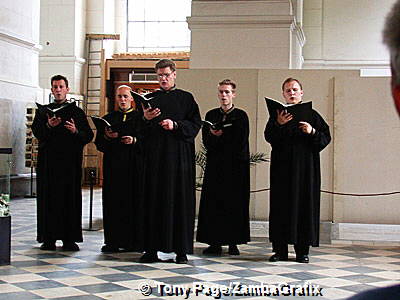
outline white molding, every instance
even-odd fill
[[[303,69],[350,69],[371,68],[390,68],[389,62],[385,60],[329,60],[305,59],[303,65]]]
[[[248,15],[244,16],[238,15],[233,16],[195,16],[187,17],[187,22],[190,29],[197,28],[207,27],[212,26],[228,26],[231,28],[236,25],[237,26],[252,28],[257,27],[273,27],[277,28],[282,27],[286,28],[292,26],[295,20],[295,17],[291,15],[274,15],[268,16]]]
[[[250,227],[251,237],[263,237],[268,238],[269,234],[269,222],[267,221],[250,221]]]
[[[10,33],[2,32],[0,32],[0,40],[8,43],[12,44],[32,50],[38,52],[42,50],[42,46],[38,44],[37,45],[34,41],[28,40],[22,37],[19,37]]]
[[[390,67],[386,67],[388,68],[364,68],[360,69],[360,77],[391,77],[391,71]]]
[[[321,221],[320,226],[320,232],[321,242],[325,243],[329,242],[336,243],[347,243],[358,244],[363,242],[373,244],[396,243],[400,243],[400,225],[396,224],[370,224],[348,223],[334,223],[327,221]],[[269,238],[269,221],[250,221],[250,227],[251,237]]]
[[[334,240],[356,241],[393,242],[400,242],[400,225],[390,224],[368,224],[346,223],[340,223],[335,225],[338,226],[337,234],[339,235]]]
[[[292,26],[291,30],[295,32],[297,39],[301,47],[303,47],[304,46],[306,42],[306,38],[302,27],[297,23],[293,23]]]
[[[81,57],[71,56],[40,56],[39,59],[40,62],[55,62],[59,63],[68,62],[72,62],[77,63],[82,65],[86,63],[86,59],[85,59]]]
[[[5,78],[1,78],[0,76],[0,82],[8,84],[16,85],[29,88],[35,88],[33,89],[41,88],[37,85],[33,85],[27,82],[23,82],[21,81],[19,82],[14,80],[10,80]]]

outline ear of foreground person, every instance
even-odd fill
[[[400,84],[398,84],[392,83],[392,94],[395,104],[400,117]]]

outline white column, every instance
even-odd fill
[[[120,34],[120,39],[119,41],[115,41],[115,48],[114,53],[123,53],[127,51],[127,12],[127,0],[115,0],[115,32],[116,34]]]
[[[114,34],[116,26],[116,16],[115,18],[116,11],[116,7],[117,3],[115,0],[87,0],[87,16],[86,32],[89,34]],[[105,56],[110,58],[115,51],[116,41],[112,40],[105,40],[103,43],[103,47],[105,50]],[[119,9],[117,13],[120,13]],[[117,2],[120,2],[119,0]]]
[[[81,86],[81,82],[83,74],[83,66],[85,62],[84,53],[85,30],[86,22],[86,0],[65,0],[61,1],[47,0],[41,0],[40,37],[40,41],[43,46],[43,50],[40,54],[40,84],[44,89],[50,86],[50,79],[53,75],[60,74],[66,76],[69,80],[71,93],[82,94]]]
[[[188,23],[191,30],[191,68],[300,68],[302,63],[301,49],[304,43],[304,37],[300,23],[296,23],[296,14],[301,13],[301,8],[294,11],[291,0],[237,1],[216,1],[204,0],[198,1],[192,0],[192,15],[188,19]],[[301,5],[301,1],[293,3]]]
[[[40,95],[38,85],[38,58],[40,49],[39,42],[40,0],[27,0],[11,1],[7,0],[0,2],[0,111],[0,126],[1,130],[0,139],[0,147],[3,148],[13,147],[13,156],[12,173],[16,174],[29,172],[24,165],[26,126],[25,111],[27,106],[32,106],[32,103],[37,100]]]

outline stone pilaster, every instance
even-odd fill
[[[303,11],[297,6],[293,7],[292,3],[303,5],[301,2],[288,0],[238,1],[229,0],[217,1],[203,0],[199,1],[193,0],[192,5],[192,16],[187,18],[188,24],[191,31],[191,68],[297,68],[301,68],[302,62],[302,50],[305,40],[301,25],[295,16]]]

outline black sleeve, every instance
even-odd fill
[[[291,133],[289,126],[287,124],[283,125],[279,125],[274,118],[269,118],[265,128],[264,133],[265,140],[273,146],[274,145],[278,145],[284,143],[285,138],[287,138]]]
[[[109,139],[105,137],[105,133],[104,130],[97,130],[96,133],[96,137],[94,143],[95,144],[98,151],[105,153],[109,151],[110,151],[111,147],[112,139]],[[109,118],[108,120],[108,115],[102,117],[105,119],[110,122]]]
[[[52,128],[49,128],[47,124],[48,123],[48,119],[45,115],[40,113],[37,111],[34,118],[32,125],[32,131],[35,137],[42,143],[43,143],[50,139],[52,134]]]
[[[314,112],[313,128],[315,129],[315,133],[312,137],[313,145],[314,150],[319,152],[323,150],[330,142],[331,141],[331,137],[329,127],[328,125],[319,114],[315,111]]]
[[[212,134],[209,127],[207,126],[203,126],[202,129],[202,142],[208,153],[211,153],[217,150],[220,146],[222,142],[221,136],[216,136]],[[212,111],[208,111],[205,117],[205,120],[207,120],[211,122],[216,122],[210,116],[212,115]]]
[[[86,116],[82,109],[77,108],[76,113],[73,117],[75,124],[76,127],[78,131],[76,135],[77,140],[80,144],[84,145],[92,141],[94,135],[92,129],[91,129]]]
[[[201,127],[201,118],[199,108],[192,95],[190,93],[188,96],[187,112],[185,118],[181,120],[176,120],[177,126],[176,132],[178,136],[182,139],[189,142],[194,142],[194,139],[198,133]]]
[[[245,160],[249,160],[249,147],[248,143],[249,137],[249,120],[247,115],[246,112],[242,111],[240,113],[240,118],[234,123],[235,129],[234,142],[233,144],[235,148],[236,156],[238,159]]]

